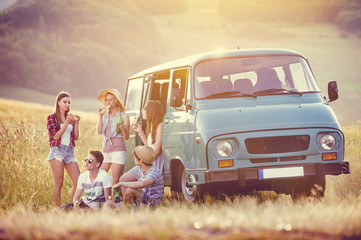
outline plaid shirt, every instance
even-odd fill
[[[49,143],[51,147],[58,146],[61,144],[61,138],[60,138],[57,140],[54,139],[54,135],[60,130],[60,126],[57,122],[56,117],[56,113],[53,113],[47,117],[47,126],[49,137]],[[74,127],[71,133],[71,145],[74,146],[75,146],[75,136]]]

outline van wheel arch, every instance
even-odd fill
[[[194,202],[198,200],[201,200],[203,191],[203,186],[197,185],[188,185],[187,180],[185,168],[182,162],[178,159],[175,159],[171,161],[170,170],[171,168],[171,196],[176,198],[190,202]]]

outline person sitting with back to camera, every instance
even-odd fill
[[[159,204],[163,200],[164,196],[164,184],[162,172],[158,168],[152,167],[155,160],[155,153],[152,147],[146,146],[138,146],[134,149],[133,156],[134,154],[135,165],[140,167],[140,176],[138,180],[139,181],[121,182],[113,186],[113,189],[120,187],[126,187],[127,189],[123,197],[123,201],[125,206],[131,206],[135,204],[133,203],[144,205],[149,205],[153,207]],[[110,207],[120,207],[122,204],[117,204],[112,201],[108,201],[106,205]]]

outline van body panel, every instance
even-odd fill
[[[135,74],[128,79],[130,79],[144,76],[161,70],[177,68],[192,66],[192,67],[202,61],[212,59],[216,59],[228,57],[244,57],[267,56],[283,56],[281,55],[290,56],[298,56],[304,58],[301,54],[295,51],[286,49],[246,49],[244,50],[234,50],[216,51],[205,53],[196,54],[192,55],[172,61],[161,64],[144,70]]]
[[[194,168],[198,167],[196,159],[194,156],[194,124],[195,114],[184,114],[184,112],[173,111],[166,114],[164,118],[163,125],[162,143],[163,147],[163,155],[165,167],[165,171],[168,172],[170,168],[170,161],[173,159],[179,159],[182,163],[190,168]]]
[[[213,136],[230,132],[251,131],[258,131],[270,129],[297,128],[324,127],[339,129],[341,128],[329,104],[320,100],[317,93],[305,94],[302,96],[286,95],[258,97],[257,99],[249,98],[236,98],[228,99],[206,100],[198,101],[197,104],[198,111],[195,129],[199,132],[207,132]]]

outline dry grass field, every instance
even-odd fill
[[[222,200],[206,197],[204,202],[191,204],[182,202],[171,197],[167,188],[165,201],[155,209],[144,207],[118,210],[114,211],[105,209],[97,212],[63,212],[53,206],[51,198],[53,183],[52,173],[46,159],[49,152],[46,117],[53,112],[53,106],[45,106],[53,103],[55,96],[23,88],[8,86],[0,86],[0,240],[7,239],[361,239],[361,108],[357,101],[361,96],[360,87],[361,38],[351,34],[342,34],[334,25],[326,24],[290,24],[278,22],[268,24],[253,22],[232,23],[217,13],[215,3],[208,8],[202,4],[209,1],[191,1],[190,10],[183,14],[154,16],[150,17],[164,40],[164,53],[160,60],[166,61],[201,52],[211,51],[215,49],[256,48],[288,48],[299,52],[308,57],[322,92],[327,94],[327,82],[338,80],[340,99],[331,104],[343,128],[345,136],[345,159],[350,162],[351,175],[327,176],[325,198],[318,202],[307,198],[295,203],[289,196],[270,192],[252,192],[247,195],[225,196]],[[101,149],[102,137],[95,133],[97,117],[96,113],[97,99],[85,99],[73,96],[73,112],[81,115],[80,138],[76,143],[75,154],[83,173],[84,168],[82,159],[87,156],[88,149]],[[62,204],[68,203],[71,186],[71,179],[66,175],[62,191]],[[124,94],[126,86],[118,85],[118,89]],[[130,167],[131,163],[127,163],[126,170]],[[72,89],[58,89],[68,91]]]
[[[45,159],[49,151],[46,126],[46,116],[53,112],[52,107],[10,100],[0,99],[0,239],[154,239],[310,239],[355,239],[361,237],[361,181],[359,174],[361,167],[360,160],[361,126],[344,126],[346,142],[346,159],[351,163],[351,175],[327,176],[327,185],[324,200],[317,202],[308,199],[294,203],[289,196],[275,194],[271,192],[255,192],[242,196],[226,196],[221,200],[209,197],[202,203],[191,204],[182,202],[167,195],[165,200],[159,207],[152,209],[141,207],[136,209],[104,210],[97,212],[63,212],[53,207],[51,197],[53,180],[50,168]],[[72,112],[77,113],[82,117],[80,125],[81,135],[76,147],[76,157],[83,160],[89,148],[101,149],[101,138],[95,133],[96,115],[72,109]],[[66,176],[62,194],[63,205],[69,201],[69,193],[71,186],[70,178]],[[81,171],[85,171],[82,162],[79,160]]]

